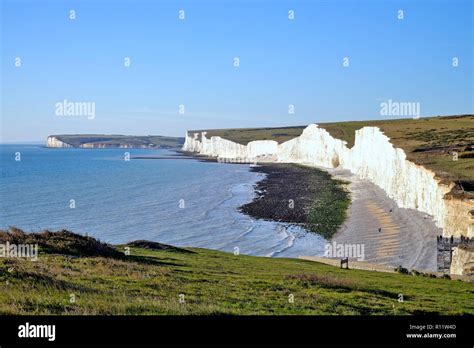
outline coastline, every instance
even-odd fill
[[[347,209],[347,216],[334,234],[326,237],[329,241],[347,245],[364,245],[365,253],[364,261],[392,267],[401,266],[405,268],[433,272],[437,271],[437,261],[436,236],[443,233],[430,216],[415,210],[401,208],[381,189],[369,181],[360,179],[346,170],[268,162],[251,168],[252,171],[264,173],[265,177],[254,186],[256,196],[253,201],[241,206],[239,211],[255,218],[280,222],[284,222],[302,227],[309,231],[311,226],[308,222],[309,210],[313,201],[311,194],[317,194],[317,187],[312,187],[307,177],[316,169],[330,175],[332,180],[346,182],[351,197]],[[180,152],[185,156],[194,157],[203,161],[218,162],[215,158],[196,154],[191,152]],[[294,208],[290,210],[288,206],[290,198],[294,200]]]

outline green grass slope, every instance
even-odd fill
[[[353,315],[392,315],[434,313],[441,314],[474,314],[474,284],[454,280],[408,275],[355,270],[345,270],[315,262],[293,259],[254,257],[195,248],[185,249],[165,247],[161,244],[140,242],[142,248],[130,247],[130,255],[122,255],[125,246],[106,246],[87,237],[82,237],[63,231],[61,237],[43,240],[38,261],[0,258],[0,314],[121,314],[140,315],[163,314],[258,314],[263,315],[286,314]],[[17,242],[22,241],[21,233],[16,230]],[[67,249],[74,249],[74,254],[68,254]],[[6,238],[4,233],[0,240],[3,244]],[[404,302],[397,301],[402,294]],[[37,242],[42,237],[34,237]]]

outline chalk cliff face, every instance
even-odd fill
[[[271,140],[262,140],[258,141],[252,141],[247,144],[247,155],[249,159],[263,159],[275,161],[279,158],[278,157],[279,147],[278,142]]]
[[[205,134],[202,134],[202,145],[201,154],[202,154],[214,157],[231,158],[245,158],[247,151],[247,147],[243,145],[218,137],[212,137],[209,139],[206,138]]]
[[[376,127],[366,127],[356,131],[355,146],[349,151],[349,155],[342,160],[342,167],[349,169],[360,177],[371,181],[380,187],[401,207],[415,209],[433,216],[438,226],[444,228],[446,211],[444,195],[450,191],[451,187],[441,185],[435,177],[435,173],[423,167],[406,160],[406,154],[402,149],[394,148],[389,139]]]
[[[278,144],[276,141],[268,140],[254,141],[250,142],[246,145],[239,144],[222,138],[217,136],[213,136],[209,140],[206,136],[206,132],[201,133],[201,140],[198,140],[198,134],[196,133],[192,136],[186,135],[185,142],[183,146],[184,151],[196,152],[200,154],[225,159],[231,159],[262,160],[264,159],[276,161],[278,152]]]
[[[338,167],[349,170],[361,178],[370,180],[384,190],[400,207],[415,209],[433,216],[437,226],[442,228],[445,236],[461,236],[474,237],[474,222],[469,213],[474,207],[473,202],[462,202],[458,200],[449,202],[444,199],[445,194],[451,190],[452,186],[443,185],[435,177],[435,173],[406,159],[406,154],[402,149],[396,148],[391,144],[390,139],[386,136],[376,127],[365,127],[356,131],[354,146],[350,149],[346,147],[346,142],[332,137],[326,130],[320,128],[315,124],[310,124],[300,136],[278,145],[275,141],[264,140],[250,142],[246,145],[239,144],[214,135],[208,140],[204,131],[201,135],[201,140],[198,139],[198,134],[186,135],[183,150],[219,158],[232,159],[246,159],[250,161],[261,160],[306,164],[334,168]]]
[[[314,123],[305,128],[303,132],[300,136],[283,143],[279,145],[278,160],[281,162],[286,162],[307,163],[325,167],[334,168],[340,165],[342,160],[348,157],[348,150],[346,146],[346,142],[332,137],[326,130],[318,128]]]
[[[200,141],[198,139],[197,141],[198,133],[194,133],[191,137],[186,131],[185,141],[182,148],[185,151],[200,153],[202,149],[202,145]]]
[[[59,148],[68,148],[72,147],[70,144],[63,142],[55,137],[53,136],[49,136],[47,139],[46,147]]]

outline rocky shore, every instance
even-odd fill
[[[350,201],[349,194],[344,188],[344,182],[333,178],[325,171],[315,168],[300,165],[271,163],[252,167],[252,171],[266,174],[265,178],[256,184],[255,189],[257,195],[253,201],[240,207],[240,211],[253,217],[258,218],[303,225],[307,230],[321,234],[324,238],[329,238],[339,229],[346,217],[346,211]]]

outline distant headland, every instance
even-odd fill
[[[73,135],[52,135],[47,137],[46,147],[55,148],[174,148],[181,147],[184,143],[184,137],[172,137],[155,135],[141,136],[120,135],[90,134],[77,134]]]

